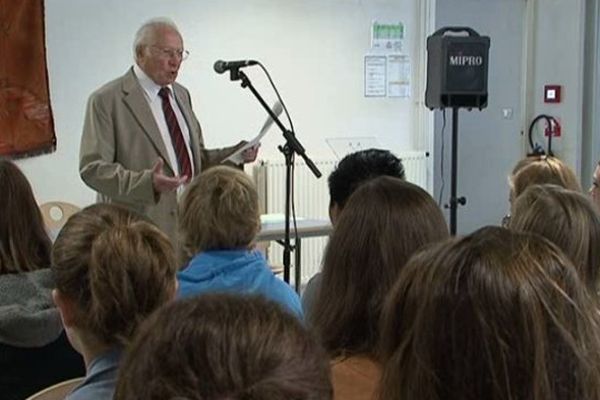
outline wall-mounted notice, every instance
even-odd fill
[[[411,75],[410,60],[407,55],[387,55],[387,95],[390,97],[397,97],[406,98],[410,97],[410,89]]]
[[[401,52],[403,46],[402,42],[404,38],[404,26],[401,22],[388,24],[380,23],[373,20],[371,32],[371,49],[376,50],[395,52]]]
[[[387,81],[386,68],[386,56],[365,55],[364,68],[365,77],[364,75],[365,84],[364,89],[365,93],[365,97],[386,97],[386,85]]]

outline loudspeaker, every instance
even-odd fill
[[[425,103],[428,108],[476,108],[481,109],[487,107],[488,94],[487,90],[490,37],[481,36],[471,28],[463,27],[446,27],[437,31],[427,39],[427,82]],[[467,32],[469,36],[446,36],[445,32]]]

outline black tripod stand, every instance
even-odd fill
[[[443,27],[427,38],[427,84],[425,96],[425,105],[431,109],[439,109],[452,108],[452,148],[451,171],[451,193],[449,203],[444,206],[450,209],[450,233],[455,236],[457,229],[457,206],[466,204],[466,197],[457,197],[457,163],[458,141],[458,108],[476,108],[480,110],[486,107],[488,96],[487,89],[488,61],[490,42],[490,38],[486,36],[481,36],[471,27]],[[457,36],[465,32],[467,36]]]
[[[457,197],[457,175],[458,131],[458,115],[459,107],[452,107],[452,140],[451,147],[452,145],[451,154],[451,190],[449,203],[444,206],[450,209],[450,231],[451,235],[455,235],[457,230],[457,209],[459,205],[465,206],[466,202],[465,196]]]
[[[309,168],[317,178],[321,178],[321,173],[311,159],[306,155],[305,150],[292,131],[288,130],[281,122],[278,117],[267,104],[255,88],[245,73],[237,68],[233,68],[230,72],[230,77],[232,81],[241,80],[241,87],[249,89],[281,130],[286,142],[283,146],[278,146],[278,148],[283,154],[285,158],[286,170],[285,221],[285,230],[283,246],[284,280],[289,284],[290,278],[291,251],[298,250],[291,245],[290,232],[291,199],[292,177],[292,169],[294,162],[294,155],[297,154],[301,156]],[[298,281],[295,285],[298,286]]]

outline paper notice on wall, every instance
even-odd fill
[[[374,21],[371,28],[371,50],[400,52],[403,50],[404,26],[401,22],[384,24]]]
[[[386,56],[382,56],[366,55],[364,61],[364,93],[365,97],[386,97],[386,88],[387,78],[386,69],[387,67]]]
[[[387,55],[387,95],[390,97],[395,97],[408,98],[411,94],[411,73],[410,60],[407,55]]]

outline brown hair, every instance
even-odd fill
[[[142,320],[173,296],[176,284],[175,275],[177,268],[173,249],[167,237],[156,227],[131,211],[114,205],[97,204],[88,207],[70,217],[57,238],[52,253],[52,266],[58,291],[77,303],[79,311],[77,318],[80,322],[78,326],[106,345],[126,344]]]
[[[581,193],[565,189],[555,185],[535,185],[526,189],[515,201],[509,227],[516,230],[533,232],[542,235],[557,245],[572,260],[579,271],[583,280],[594,293],[597,293],[600,263],[600,215],[590,198]]]
[[[381,400],[417,398],[423,400],[479,399],[499,400],[514,399],[549,400],[599,399],[600,395],[600,327],[596,307],[571,263],[557,247],[541,236],[512,232],[504,228],[487,227],[461,239],[453,239],[415,255],[403,269],[387,299],[382,320],[382,356],[384,368],[381,384]]]
[[[258,296],[240,296],[229,294],[208,294],[175,302],[163,308],[144,323],[123,360],[115,393],[115,400],[142,399],[146,400],[181,399],[195,400],[244,399],[279,400],[315,400],[332,398],[332,389],[329,376],[329,362],[323,350],[297,319],[273,302]]]
[[[0,274],[17,273],[50,267],[50,258],[51,242],[47,234],[40,210],[36,202],[30,185],[26,177],[13,162],[5,159],[0,159]]]
[[[378,323],[385,296],[404,264],[413,253],[425,245],[448,237],[448,229],[441,211],[431,196],[418,186],[393,177],[382,176],[363,183],[350,197],[340,216],[325,252],[322,283],[318,293],[313,313],[308,316],[327,350],[334,356],[342,354],[374,354],[379,335]]]
[[[538,159],[530,158],[520,161],[514,169],[513,174],[510,180],[511,188],[511,199],[515,199],[528,187],[534,184],[554,184],[572,190],[582,192],[581,186],[573,170],[566,164],[557,158],[549,156],[540,156]]]
[[[198,253],[206,250],[223,249],[229,249],[250,246],[260,228],[260,218],[257,191],[250,177],[242,171],[230,167],[218,166],[209,169],[201,174],[190,184],[185,193],[179,209],[179,223],[182,234],[186,256],[191,257]]]

